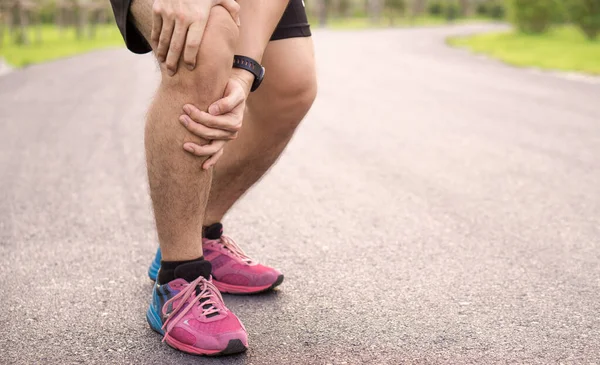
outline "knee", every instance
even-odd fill
[[[299,119],[298,122],[306,115],[312,106],[316,98],[317,92],[317,85],[316,78],[314,74],[297,77],[288,85],[288,93],[290,100],[288,101],[292,113]]]
[[[210,13],[196,60],[196,66],[192,71],[188,70],[181,57],[178,66],[178,70],[175,75],[169,76],[165,65],[161,63],[162,85],[176,91],[185,93],[194,99],[194,94],[210,92],[215,86],[228,78],[239,33],[239,28],[227,10],[220,6],[214,6]]]
[[[314,72],[307,72],[290,75],[287,79],[280,82],[276,92],[279,97],[275,99],[275,104],[281,109],[286,108],[292,115],[302,119],[310,109],[317,95],[317,87],[316,76]]]
[[[268,84],[269,90],[265,90],[268,97],[263,98],[266,102],[266,107],[261,110],[267,110],[270,115],[263,119],[266,122],[270,121],[274,125],[269,125],[269,130],[275,131],[285,135],[293,133],[308,112],[312,106],[317,94],[317,86],[316,77],[314,72],[289,74],[287,78],[275,80],[277,82]]]

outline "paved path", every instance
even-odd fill
[[[145,180],[142,143],[143,115],[158,79],[152,60],[119,50],[91,54],[22,70],[0,78],[0,224],[1,362],[24,364],[92,363],[180,364],[494,364],[587,364],[600,362],[600,84],[508,67],[443,45],[445,35],[482,30],[483,26],[353,32],[316,31],[320,84],[319,99],[284,157],[262,184],[243,200],[228,219],[228,229],[250,253],[286,272],[286,281],[278,292],[256,297],[225,297],[228,304],[243,319],[250,333],[251,349],[244,355],[222,359],[189,357],[168,348],[146,325],[144,316],[152,286],[145,273],[156,245]]]

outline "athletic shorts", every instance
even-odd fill
[[[311,33],[304,5],[304,0],[290,0],[288,5],[273,34],[270,40],[275,40],[298,37],[310,37]],[[130,17],[130,5],[133,0],[110,0],[118,27],[125,41],[127,47],[130,51],[140,54],[147,53],[152,50],[149,44],[133,24]]]

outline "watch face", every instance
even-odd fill
[[[264,66],[261,67],[261,72],[259,78],[262,81],[265,75],[265,71],[266,71]]]
[[[259,74],[255,79],[252,86],[251,91],[254,91],[259,87],[263,80],[265,73],[265,68],[261,66],[261,69]]]

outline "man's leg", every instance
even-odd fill
[[[312,40],[310,37],[284,39],[270,42],[264,54],[262,62],[267,70],[267,75],[260,88],[248,98],[244,124],[237,139],[228,143],[224,154],[214,168],[213,179],[207,213],[204,223],[207,227],[204,233],[203,248],[206,259],[217,264],[213,268],[213,281],[221,292],[236,293],[255,293],[271,289],[282,283],[283,277],[281,272],[273,268],[259,264],[252,260],[228,237],[222,235],[222,226],[218,223],[229,209],[270,167],[277,159],[291,138],[297,126],[311,106],[316,94],[316,81]],[[160,259],[160,250],[149,268],[149,276],[155,280]]]
[[[212,8],[197,59],[196,68],[191,72],[180,63],[179,71],[172,77],[168,76],[166,68],[161,64],[162,80],[148,113],[145,132],[145,141],[148,176],[160,245],[164,256],[158,278],[146,316],[152,329],[164,336],[164,340],[171,346],[185,352],[206,355],[229,354],[245,351],[248,345],[247,332],[237,317],[226,308],[217,289],[210,280],[211,263],[202,259],[201,228],[210,186],[212,171],[204,171],[201,166],[205,159],[192,156],[183,150],[183,142],[192,141],[201,144],[207,143],[193,136],[177,121],[186,102],[192,104],[205,111],[209,104],[222,97],[231,69],[238,28],[225,8],[218,6]],[[131,8],[135,24],[146,39],[150,38],[152,19],[151,0],[135,0]]]
[[[237,139],[228,143],[224,154],[215,167],[208,205],[204,222],[207,226],[220,221],[226,213],[247,190],[262,177],[278,158],[290,140],[296,128],[311,107],[316,95],[316,80],[312,37],[301,37],[279,40],[270,42],[264,53],[263,61],[267,74],[260,88],[249,96],[243,126]]]
[[[181,261],[195,259],[202,256],[201,229],[211,181],[211,171],[204,171],[201,166],[205,159],[192,156],[183,150],[182,146],[185,141],[194,141],[202,144],[207,143],[190,134],[179,122],[178,117],[183,113],[182,108],[185,103],[192,103],[202,110],[206,110],[209,104],[222,97],[225,86],[231,72],[231,67],[238,29],[228,12],[218,5],[212,9],[203,39],[198,57],[196,70],[190,71],[183,65],[174,77],[168,76],[165,68],[161,66],[162,81],[149,110],[145,133],[146,156],[149,182],[159,240],[164,261]],[[130,8],[136,26],[145,38],[149,41],[152,24],[152,0],[135,0]]]

